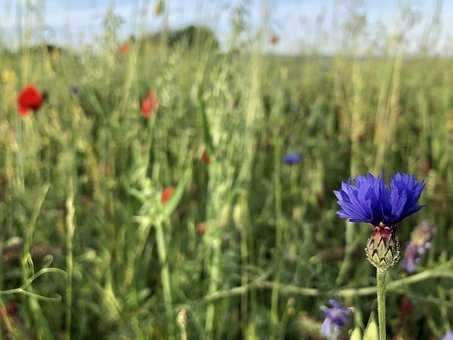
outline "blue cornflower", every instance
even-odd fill
[[[324,307],[323,310],[325,315],[325,319],[322,324],[321,328],[321,332],[326,338],[331,339],[336,339],[339,337],[344,326],[346,326],[350,319],[352,313],[352,309],[344,306],[334,299],[329,299],[328,304],[332,307]]]
[[[402,266],[406,272],[411,273],[415,272],[417,266],[420,262],[422,257],[427,251],[431,246],[431,242],[434,236],[436,230],[435,226],[426,222],[422,222],[411,234],[411,238],[410,242],[406,248]]]
[[[370,173],[366,175],[360,176],[353,180],[342,183],[341,190],[335,192],[340,209],[337,214],[342,218],[348,219],[352,222],[365,222],[377,226],[381,225],[392,227],[405,218],[421,209],[418,200],[424,188],[424,183],[419,181],[412,175],[397,172],[391,179],[390,185],[386,185],[382,177],[377,177]]]
[[[74,85],[70,86],[70,90],[69,88],[71,94],[76,97],[80,96],[81,92],[81,91],[80,87],[76,85]]]
[[[453,340],[453,331],[449,330],[442,338],[441,340]]]
[[[294,153],[289,153],[283,156],[283,162],[288,165],[293,165],[298,164],[301,162],[301,158],[300,154]]]

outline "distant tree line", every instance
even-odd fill
[[[179,29],[168,31],[170,32],[161,31],[154,33],[147,33],[137,38],[132,36],[122,43],[136,44],[137,43],[142,46],[146,46],[149,45],[154,46],[162,44],[167,44],[171,47],[179,46],[181,47],[192,48],[195,46],[201,46],[205,48],[209,48],[214,50],[218,50],[220,45],[213,31],[207,27],[201,26],[189,25],[189,26]],[[44,43],[26,47],[25,48],[31,53],[39,53],[46,52],[50,54],[68,52],[65,48],[51,43]]]

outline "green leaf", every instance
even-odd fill
[[[201,94],[201,90],[199,91],[198,100],[198,112],[199,112],[202,124],[204,138],[204,142],[209,155],[214,153],[214,147],[208,118],[206,112],[204,100]]]

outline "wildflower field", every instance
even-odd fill
[[[354,44],[333,55],[276,56],[260,48],[269,43],[267,34],[260,35],[240,48],[220,49],[206,39],[184,40],[169,44],[169,39],[120,41],[107,29],[98,49],[62,50],[44,46],[0,51],[0,318],[2,339],[323,339],[330,330],[334,339],[377,339],[376,269],[368,262],[364,251],[373,228],[387,220],[358,218],[358,222],[349,222],[351,212],[336,213],[352,198],[334,192],[360,183],[347,181],[363,174],[382,175],[386,183],[398,172],[415,175],[420,192],[400,218],[389,219],[390,224],[398,223],[399,255],[386,274],[386,326],[388,339],[441,339],[453,324],[453,59],[422,52],[406,55],[404,44],[390,40],[379,56],[369,57],[354,53]],[[412,198],[403,188],[404,204]],[[342,313],[340,320],[331,314]]]

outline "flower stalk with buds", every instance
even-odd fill
[[[385,297],[386,273],[399,260],[399,244],[396,234],[397,224],[407,217],[421,209],[418,200],[424,188],[424,183],[416,180],[415,176],[398,172],[393,176],[389,185],[385,183],[382,177],[373,175],[369,173],[347,182],[343,182],[340,190],[335,192],[340,208],[337,214],[342,218],[347,219],[351,222],[363,222],[371,224],[372,232],[365,249],[366,255],[369,262],[376,267],[378,313],[379,323],[379,340],[386,340],[385,311]]]

